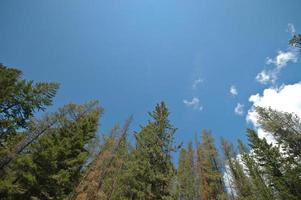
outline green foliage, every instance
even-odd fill
[[[295,114],[280,112],[270,109],[257,107],[258,121],[261,128],[272,135],[274,140],[272,144],[268,143],[265,139],[260,139],[255,131],[248,128],[249,148],[239,141],[239,154],[234,150],[233,145],[222,139],[222,146],[225,158],[224,165],[231,177],[232,195],[227,194],[225,190],[223,165],[221,161],[211,132],[204,130],[201,137],[201,143],[196,142],[195,151],[191,142],[181,150],[177,174],[172,160],[172,155],[179,147],[174,147],[174,135],[176,130],[169,120],[169,111],[164,103],[157,104],[153,112],[149,113],[150,121],[137,132],[132,146],[128,138],[128,130],[131,118],[126,123],[122,129],[118,125],[112,129],[111,133],[104,136],[99,143],[96,136],[99,118],[102,112],[97,102],[90,102],[83,105],[69,104],[52,114],[47,115],[39,120],[33,117],[36,111],[44,111],[46,107],[52,104],[52,100],[58,88],[58,83],[37,83],[21,79],[21,71],[0,64],[0,199],[36,199],[113,200],[221,200],[227,199],[236,200],[301,200],[301,120]],[[300,34],[291,39],[289,43],[300,48]]]
[[[254,195],[253,191],[254,191],[249,178],[244,171],[243,167],[239,159],[238,155],[234,151],[232,144],[228,143],[226,140],[222,139],[222,145],[226,161],[226,165],[228,169],[227,172],[229,177],[230,175],[231,179],[229,184],[230,184],[231,189],[235,191],[235,199],[242,200],[251,200],[256,199],[256,195]]]
[[[301,170],[300,162],[301,162],[300,152],[301,136],[300,138],[301,128],[300,119],[295,115],[276,111],[271,109],[257,108],[258,117],[258,121],[264,130],[272,134],[276,142],[276,145],[270,144],[264,139],[259,139],[254,130],[248,130],[248,135],[250,142],[250,146],[254,152],[257,161],[262,168],[267,181],[269,185],[273,190],[278,199],[301,199],[301,180],[300,176]]]
[[[11,164],[6,172],[6,179],[13,182],[1,183],[1,192],[2,198],[13,199],[62,199],[68,195],[77,184],[81,176],[81,172],[86,161],[89,155],[86,147],[95,136],[98,125],[99,116],[102,111],[99,107],[90,107],[94,102],[81,106],[70,104],[60,109],[56,116],[58,120],[57,126],[47,130],[43,135],[22,154],[17,157],[16,161]]]
[[[39,110],[44,110],[46,105],[47,106],[51,105],[52,99],[55,95],[58,88],[58,83],[44,83],[46,82],[34,83],[31,81],[21,80],[21,71],[13,68],[8,68],[0,63],[0,130],[0,146],[5,146],[9,136],[16,134],[17,130],[22,128],[24,129],[28,127],[28,123],[31,117],[33,117],[34,111]]]
[[[273,194],[272,188],[267,185],[265,180],[264,179],[264,174],[259,164],[256,160],[256,157],[254,153],[250,153],[249,149],[239,140],[238,142],[239,144],[240,153],[242,161],[245,166],[247,170],[247,174],[249,177],[252,183],[252,193],[253,193],[255,197],[254,199],[263,200],[274,200],[275,198]]]
[[[126,178],[127,182],[125,183],[128,187],[126,194],[127,199],[141,199],[150,200],[171,199],[172,197],[170,187],[174,174],[174,169],[171,158],[171,152],[174,151],[173,144],[173,139],[176,129],[170,124],[168,119],[169,113],[166,105],[162,102],[156,106],[153,112],[149,114],[152,120],[147,125],[141,128],[143,129],[135,135],[137,144],[135,149],[132,153],[131,157],[131,161],[127,163],[127,173],[128,177]]]
[[[11,149],[26,136],[24,130],[28,129],[31,119],[33,116],[35,111],[44,110],[46,106],[52,105],[52,99],[55,95],[59,85],[55,83],[44,83],[46,82],[35,83],[32,81],[21,80],[21,76],[22,74],[20,70],[9,68],[1,64],[0,65],[0,178],[4,166],[9,162],[8,155],[12,154]]]
[[[289,41],[289,44],[298,48],[301,50],[301,34],[297,34],[299,35],[294,35],[293,38],[292,37]]]
[[[192,146],[192,142],[190,142],[188,146],[188,150],[186,152],[186,149],[182,149],[180,153],[179,164],[177,176],[178,178],[178,195],[180,199],[185,200],[189,200],[194,198],[195,196],[195,170],[194,155],[194,151]]]

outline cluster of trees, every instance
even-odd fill
[[[173,165],[171,154],[178,148],[173,146],[174,135],[176,130],[170,123],[168,118],[169,112],[164,102],[157,104],[153,112],[149,113],[150,119],[146,125],[141,127],[140,131],[135,133],[135,146],[128,141],[128,128],[131,121],[130,117],[122,128],[117,125],[107,134],[102,138],[97,137],[97,132],[101,115],[103,110],[95,100],[82,105],[70,104],[64,106],[54,113],[45,115],[41,118],[35,117],[36,113],[44,110],[50,105],[59,87],[57,83],[36,83],[22,79],[20,70],[0,65],[0,199],[144,199],[172,199],[171,186],[176,170]]]
[[[100,119],[103,110],[96,100],[80,105],[71,103],[64,106],[53,113],[44,113],[46,108],[51,105],[54,97],[59,87],[58,83],[48,83],[44,82],[36,83],[22,79],[22,74],[20,70],[0,65],[0,199],[15,200],[24,200],[28,199],[37,200],[63,199],[70,200],[222,200],[296,200],[301,199],[301,121],[296,115],[258,107],[258,122],[263,130],[273,135],[275,141],[271,145],[264,139],[259,138],[254,130],[246,130],[250,144],[246,145],[239,140],[237,148],[222,138],[220,151],[210,131],[204,129],[201,135],[197,135],[194,143],[190,142],[186,148],[175,144],[174,137],[177,129],[170,123],[168,107],[162,102],[156,105],[153,111],[149,113],[149,121],[134,134],[135,141],[129,141],[129,127],[133,117],[125,121],[123,126],[117,125],[113,127],[109,133],[99,136],[98,132]],[[294,37],[289,43],[300,48],[301,35]],[[172,163],[172,153],[180,150],[178,165]],[[43,117],[37,117],[37,113],[43,112]]]
[[[218,199],[241,200],[296,200],[301,199],[301,121],[296,115],[258,107],[257,109],[258,117],[258,121],[264,131],[271,133],[275,141],[272,143],[268,143],[265,138],[261,139],[254,130],[248,129],[247,134],[249,141],[248,147],[242,141],[238,141],[238,147],[236,148],[224,139],[220,140],[223,153],[223,158],[218,158],[218,152],[214,146],[213,138],[205,129],[202,134],[202,143],[196,143],[196,149],[194,150],[191,141],[186,149],[181,149],[177,178],[178,190],[180,199]],[[218,164],[223,162],[223,168]]]

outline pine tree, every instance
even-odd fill
[[[225,199],[226,197],[224,185],[223,180],[223,176],[221,170],[221,165],[218,156],[218,152],[215,146],[213,137],[209,131],[203,129],[202,136],[202,142],[198,148],[199,170],[200,175],[201,179],[200,181],[201,199],[212,200]]]
[[[176,130],[170,123],[168,119],[169,113],[166,106],[163,102],[156,105],[155,110],[151,113],[149,113],[151,120],[146,126],[142,127],[141,131],[135,134],[136,140],[136,147],[131,156],[131,162],[128,163],[127,168],[127,182],[125,183],[128,187],[126,192],[126,196],[128,199],[139,200],[153,200],[170,199],[172,198],[171,189],[171,184],[174,174],[174,169],[171,158],[171,154],[174,149],[173,146],[173,138]]]
[[[70,104],[60,109],[56,116],[58,120],[57,126],[47,130],[41,137],[24,152],[11,164],[6,172],[6,177],[4,181],[0,183],[0,193],[3,199],[63,199],[71,192],[78,182],[81,176],[83,167],[86,162],[89,155],[86,147],[95,136],[98,126],[99,115],[102,110],[98,107],[92,107],[88,104],[81,106]],[[96,105],[92,101],[91,105]]]
[[[289,41],[289,44],[300,49],[301,51],[301,34],[297,34],[299,35],[294,35],[293,38],[292,37]]]
[[[300,192],[301,184],[301,177],[298,175],[301,174],[301,136],[301,123],[300,119],[297,115],[290,113],[280,112],[270,109],[262,108],[258,107],[256,110],[258,114],[258,123],[260,124],[264,131],[271,133],[275,140],[277,144],[277,146],[270,147],[274,152],[278,151],[280,163],[281,164],[279,168],[286,180],[289,193],[297,197],[301,198],[301,190]]]
[[[111,200],[115,200],[124,199],[124,193],[126,185],[124,185],[125,163],[127,162],[129,155],[129,145],[127,139],[129,125],[130,125],[132,118],[129,118],[122,129],[118,125],[114,127],[109,135],[105,136],[100,146],[99,152],[95,159],[93,160],[85,173],[83,178],[76,188],[75,193],[71,195],[70,199],[83,200],[92,200],[96,199]]]
[[[178,192],[179,198],[182,200],[190,200],[195,198],[195,180],[194,159],[194,151],[192,146],[192,142],[189,142],[188,146],[188,150],[184,149],[181,150],[179,161],[178,174],[178,188],[179,186]]]
[[[289,166],[285,166],[285,160],[281,154],[278,147],[271,144],[268,144],[266,140],[258,138],[258,136],[254,130],[248,130],[248,135],[250,142],[250,146],[254,152],[257,161],[262,168],[265,177],[267,182],[268,186],[272,188],[275,196],[280,199],[295,200],[300,199],[300,193],[298,189],[294,183],[294,178],[286,174],[286,170]],[[298,176],[300,175],[295,175]],[[294,177],[297,178],[299,177]]]
[[[261,168],[256,160],[256,156],[244,145],[242,141],[238,140],[241,158],[241,159],[247,169],[247,172],[249,176],[252,183],[252,192],[255,197],[254,199],[263,200],[272,200],[276,199],[273,194],[272,188],[267,185],[265,180],[264,179],[264,175]]]
[[[240,200],[251,200],[256,199],[256,195],[254,195],[252,186],[250,181],[246,174],[245,173],[242,164],[239,159],[238,155],[234,151],[233,145],[229,143],[224,139],[222,139],[222,145],[226,161],[226,164],[229,169],[228,172],[232,182],[233,182],[235,194],[235,199]]]
[[[21,80],[22,73],[19,69],[9,68],[1,64],[0,65],[0,131],[0,148],[6,147],[12,138],[11,137],[15,136],[18,130],[28,128],[28,123],[33,116],[34,112],[40,110],[44,110],[46,106],[52,105],[52,99],[55,95],[58,88],[58,84],[54,83],[44,83],[46,82],[34,83],[31,81]]]

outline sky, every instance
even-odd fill
[[[177,126],[176,143],[187,142],[195,139],[195,134],[206,128],[211,130],[217,141],[222,137],[234,142],[238,139],[246,140],[245,131],[248,127],[257,128],[262,137],[266,136],[256,122],[254,106],[272,106],[273,108],[301,114],[301,73],[299,52],[288,46],[288,41],[294,33],[301,33],[301,0],[284,1],[276,0],[229,0],[225,1],[209,0],[112,0],[108,1],[96,0],[72,0],[30,1],[2,0],[0,4],[0,62],[7,66],[16,67],[22,70],[25,78],[37,81],[58,81],[61,85],[53,106],[48,109],[49,113],[70,102],[81,103],[94,99],[99,100],[105,112],[101,119],[100,133],[105,133],[116,123],[123,123],[129,115],[134,114],[132,129],[138,131],[140,125],[146,125],[148,118],[147,112],[152,111],[156,103],[164,100],[169,106],[171,123]]]

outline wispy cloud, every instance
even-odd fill
[[[237,104],[234,110],[235,114],[236,114],[240,116],[242,116],[244,113],[244,105],[243,104],[237,103]]]
[[[257,74],[256,79],[259,83],[264,84],[272,83],[273,84],[275,83],[278,77],[278,73],[280,72],[273,70],[262,70],[261,72]]]
[[[288,25],[287,32],[289,32],[292,36],[295,35],[296,31],[295,26],[294,28],[294,24],[290,23],[288,23],[287,27]]]
[[[286,67],[289,62],[296,63],[298,59],[298,55],[296,50],[294,49],[290,49],[287,51],[278,51],[277,55],[273,58],[267,57],[266,64],[269,65],[273,65],[274,67],[273,69],[267,70],[263,70],[259,73],[257,74],[256,79],[259,83],[264,84],[269,84],[267,83],[275,84],[276,80],[277,81],[279,74],[284,67]]]
[[[194,109],[195,110],[197,110],[202,111],[203,109],[204,108],[200,105],[200,101],[197,97],[193,97],[191,101],[187,100],[183,100],[183,103],[188,107],[190,107]]]
[[[198,85],[203,82],[203,79],[199,78],[195,80],[194,81],[192,85],[192,88],[195,89],[197,89]]]
[[[290,50],[286,52],[280,51],[278,51],[278,53],[276,57],[274,58],[267,58],[266,64],[273,64],[277,67],[276,68],[280,70],[286,66],[288,62],[297,62],[297,52],[293,50]]]
[[[230,87],[230,91],[229,91],[232,96],[237,96],[238,95],[238,91],[235,85],[233,85]]]

